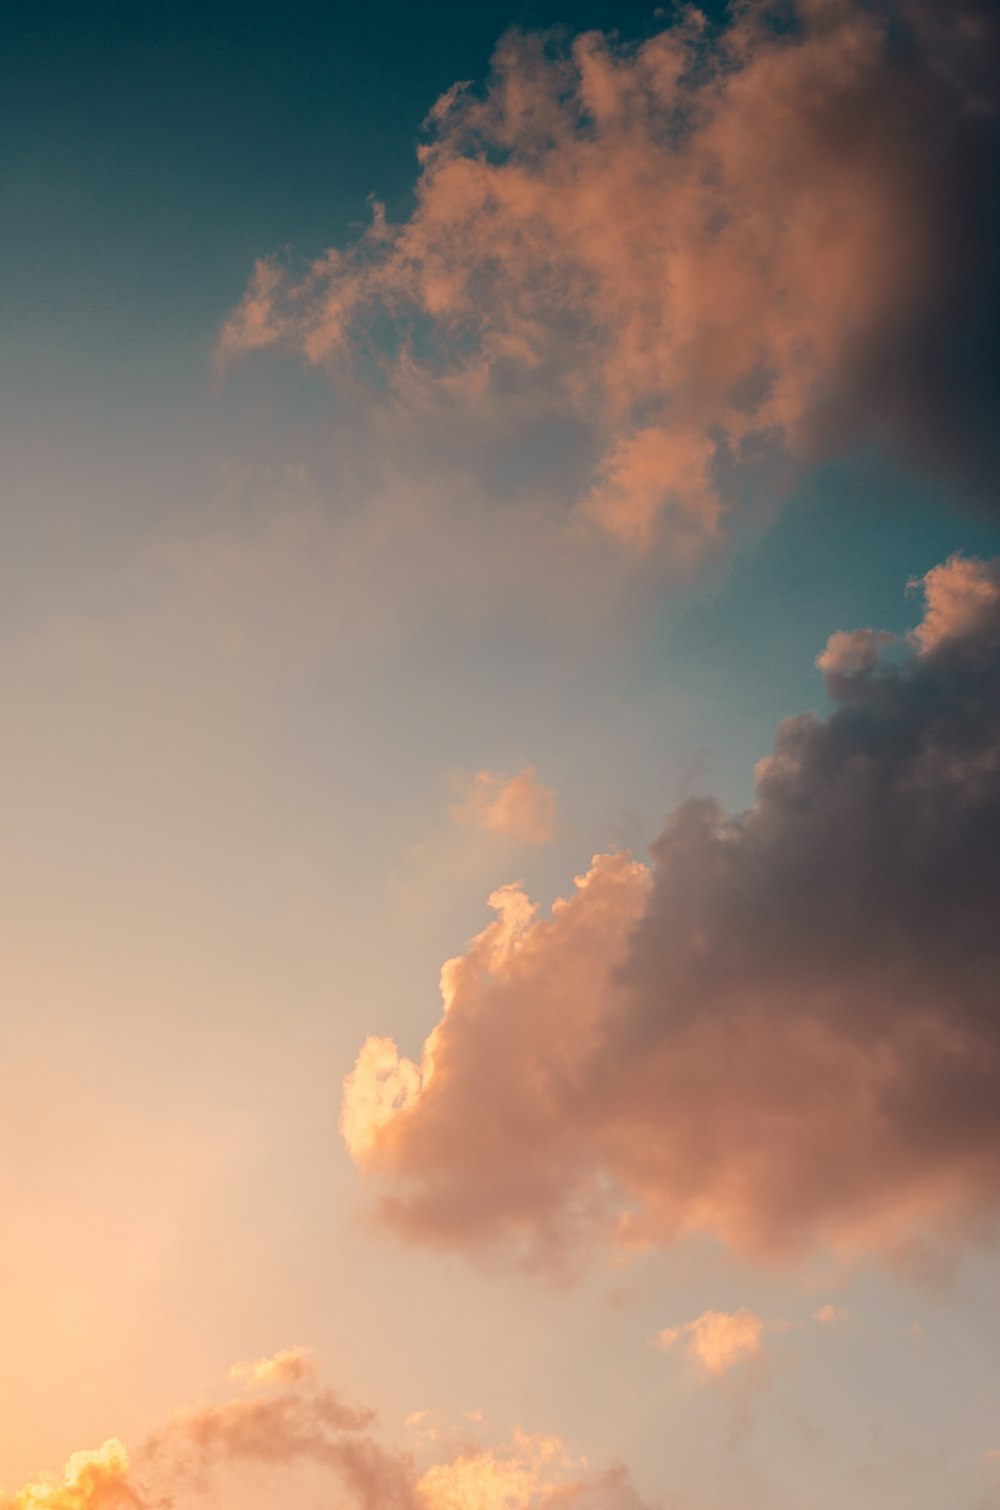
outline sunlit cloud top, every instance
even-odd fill
[[[995,126],[983,92],[991,32],[974,7],[860,6],[842,0],[795,6],[790,26],[770,7],[740,7],[720,29],[689,8],[674,25],[636,46],[587,32],[568,47],[545,36],[512,32],[499,46],[485,92],[457,83],[430,111],[413,214],[390,224],[381,209],[357,245],[329,251],[304,272],[264,259],[220,339],[223,358],[271,347],[299,353],[341,385],[351,373],[391,405],[395,424],[529,431],[541,415],[576,424],[592,466],[589,482],[570,504],[633,552],[658,551],[685,571],[721,546],[744,483],[783,452],[799,456],[875,439],[971,476],[993,442],[978,405],[962,402],[970,383],[981,383],[992,289],[973,229],[995,153]]]

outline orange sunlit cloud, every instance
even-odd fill
[[[740,1362],[758,1357],[761,1352],[761,1340],[765,1325],[759,1316],[744,1308],[732,1313],[711,1310],[682,1325],[661,1330],[656,1337],[656,1343],[664,1351],[681,1344],[707,1378],[720,1377]]]
[[[527,765],[515,776],[484,770],[476,772],[469,781],[461,799],[450,810],[452,819],[455,823],[475,826],[495,834],[532,844],[543,844],[553,837],[555,814],[555,794],[552,788],[538,782],[534,766]]]
[[[849,1318],[848,1308],[835,1306],[830,1302],[813,1311],[813,1320],[820,1325],[833,1325],[845,1323]]]
[[[897,659],[879,661],[880,636],[837,638],[824,666],[835,712],[825,720],[809,714],[780,726],[774,753],[757,767],[757,804],[732,820],[705,799],[687,802],[674,814],[647,867],[621,855],[602,855],[546,920],[517,887],[495,893],[498,919],[442,970],[443,1015],[416,1062],[386,1039],[370,1039],[345,1085],[342,1125],[349,1149],[378,1187],[383,1218],[418,1243],[468,1249],[484,1247],[573,1269],[596,1239],[628,1250],[707,1231],[757,1259],[786,1259],[827,1245],[849,1254],[873,1249],[905,1261],[912,1241],[960,1242],[972,1219],[1000,1210],[995,1081],[1000,1045],[982,1000],[999,963],[990,865],[996,828],[993,789],[1000,735],[1000,568],[954,557],[924,579],[927,615]]]
[[[62,1476],[45,1475],[26,1485],[10,1499],[0,1494],[0,1504],[7,1510],[125,1510],[130,1507],[140,1510],[146,1503],[133,1486],[131,1462],[127,1450],[117,1438],[109,1438],[99,1449],[74,1452],[67,1461]]]
[[[202,1404],[178,1411],[131,1456],[119,1439],[110,1437],[99,1450],[72,1453],[61,1476],[41,1475],[11,1497],[0,1494],[1,1510],[153,1510],[173,1503],[177,1492],[210,1489],[229,1471],[249,1468],[288,1472],[307,1464],[327,1471],[359,1510],[542,1510],[547,1506],[585,1509],[598,1499],[604,1510],[646,1510],[620,1466],[594,1475],[557,1438],[517,1432],[506,1445],[437,1447],[438,1461],[422,1466],[413,1454],[389,1446],[375,1433],[375,1412],[349,1406],[321,1380],[319,1369],[306,1350],[290,1349],[250,1365],[235,1365],[229,1376],[244,1381],[245,1391],[218,1404]]]
[[[679,1348],[694,1365],[703,1382],[720,1379],[739,1364],[760,1358],[764,1352],[766,1334],[786,1334],[794,1328],[809,1326],[808,1322],[791,1323],[781,1319],[766,1321],[745,1306],[731,1313],[710,1308],[689,1322],[662,1329],[651,1340],[663,1352]],[[813,1312],[810,1321],[823,1328],[847,1322],[848,1311],[827,1303]]]
[[[0,1314],[0,1510],[308,1510],[749,1510],[983,1507],[999,1494],[1000,1317],[991,1322],[1000,1229],[1000,818],[1000,8],[994,0],[529,1],[457,8],[197,5],[63,7],[75,20],[14,0],[11,165],[3,539],[0,1032],[4,1065]]]
[[[489,424],[500,415],[565,417],[583,426],[592,458],[590,485],[576,499],[584,513],[637,553],[656,545],[685,570],[719,547],[731,503],[719,474],[776,446],[794,453],[880,430],[922,445],[936,430],[942,449],[960,449],[945,433],[962,411],[946,386],[934,403],[906,354],[914,340],[949,359],[948,339],[983,273],[970,263],[955,193],[959,160],[974,184],[978,33],[919,12],[906,68],[881,9],[838,1],[798,6],[796,27],[772,27],[765,7],[739,7],[718,32],[692,7],[670,28],[631,48],[591,31],[562,51],[541,36],[513,31],[500,43],[486,94],[456,85],[433,108],[411,217],[390,225],[380,207],[359,245],[329,251],[300,276],[264,259],[220,338],[223,357],[271,346],[297,351],[339,380],[376,365],[392,391],[396,423],[405,409],[422,425],[436,412]],[[395,349],[373,341],[370,329],[387,315],[397,332]]]

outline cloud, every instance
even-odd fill
[[[720,546],[744,478],[774,453],[800,457],[875,439],[995,503],[998,300],[996,295],[998,118],[991,101],[997,35],[987,6],[906,0],[799,0],[799,4],[738,6],[719,28],[689,7],[672,26],[633,46],[590,31],[565,45],[555,37],[512,31],[500,42],[485,90],[457,84],[431,110],[411,217],[391,225],[379,207],[362,239],[297,271],[265,258],[219,339],[223,358],[270,346],[322,367],[342,393],[360,385],[381,399],[391,432],[438,437],[443,423],[452,459],[468,444],[480,457],[529,453],[542,425],[571,425],[586,470],[560,499],[634,551],[652,550],[686,571]]]
[[[397,1113],[419,1094],[421,1087],[421,1071],[412,1061],[401,1059],[394,1041],[390,1038],[370,1036],[363,1046],[354,1069],[346,1081],[340,1120],[340,1130],[353,1157],[360,1161],[377,1146],[382,1129],[391,1124]]]
[[[828,1303],[820,1307],[813,1312],[813,1320],[818,1324],[826,1326],[844,1323],[849,1319],[849,1311],[845,1308],[840,1308]]]
[[[835,632],[829,639],[824,649],[816,659],[816,664],[823,673],[829,683],[874,670],[879,658],[882,647],[893,642],[896,637],[889,633],[866,629],[849,632]]]
[[[461,1412],[458,1418],[425,1409],[411,1412],[405,1419],[405,1427],[419,1440],[435,1443],[457,1438],[456,1421],[460,1422],[460,1428],[463,1432],[468,1430],[466,1423],[481,1423],[484,1419],[484,1412],[478,1408]]]
[[[0,1505],[5,1510],[128,1510],[128,1506],[140,1510],[147,1502],[138,1496],[131,1484],[131,1463],[126,1449],[117,1438],[109,1438],[98,1450],[74,1452],[68,1460],[61,1478],[48,1475],[35,1479],[10,1499],[0,1494]]]
[[[947,642],[988,632],[991,618],[995,617],[1000,601],[1000,575],[996,570],[984,569],[981,562],[956,556],[944,565],[932,569],[923,580],[926,603],[926,610],[922,621],[913,632],[913,637],[921,652],[928,653]]]
[[[1000,947],[1000,567],[955,557],[925,577],[926,617],[888,659],[877,659],[878,638],[835,643],[825,666],[833,712],[792,718],[778,728],[773,754],[758,764],[756,803],[737,817],[700,798],[679,806],[653,847],[651,867],[619,854],[601,855],[545,919],[518,887],[494,894],[498,915],[442,973],[443,1014],[417,1060],[402,1058],[390,1039],[369,1040],[345,1086],[343,1132],[360,1169],[374,1182],[382,1219],[415,1242],[572,1269],[598,1244],[629,1250],[706,1232],[759,1261],[793,1261],[823,1249],[847,1256],[873,1252],[926,1269],[932,1253],[985,1235],[1000,1211],[1000,1027],[995,994]]]
[[[448,1462],[432,1466],[421,1478],[421,1488],[426,1500],[438,1510],[462,1510],[466,1507],[496,1507],[500,1510],[528,1510],[528,1506],[537,1505],[539,1492],[564,1484],[568,1473],[572,1473],[576,1466],[568,1457],[560,1439],[519,1434],[508,1450],[497,1452],[489,1450],[472,1454],[462,1453]]]
[[[321,1381],[318,1367],[306,1351],[293,1348],[251,1365],[237,1365],[229,1375],[244,1382],[244,1392],[217,1404],[203,1404],[177,1412],[131,1456],[116,1437],[96,1451],[73,1453],[61,1477],[39,1476],[10,1498],[0,1493],[0,1510],[166,1510],[180,1493],[210,1489],[226,1471],[248,1466],[286,1472],[308,1463],[330,1471],[352,1510],[518,1510],[546,1510],[557,1505],[569,1510],[646,1510],[621,1466],[593,1475],[571,1456],[558,1438],[518,1433],[505,1445],[438,1447],[439,1460],[423,1467],[412,1454],[388,1446],[374,1431],[374,1411],[350,1407]]]
[[[691,1321],[661,1330],[653,1339],[655,1345],[666,1352],[681,1345],[687,1356],[696,1364],[703,1379],[708,1381],[722,1377],[739,1363],[762,1358],[764,1333],[783,1334],[810,1324],[802,1321],[794,1324],[780,1319],[767,1322],[746,1307],[730,1313],[710,1309]],[[827,1304],[812,1312],[811,1321],[823,1327],[845,1322],[848,1318],[847,1310]]]
[[[234,1364],[229,1371],[229,1377],[233,1380],[243,1382],[249,1386],[274,1383],[293,1383],[312,1378],[315,1373],[315,1363],[309,1350],[296,1347],[282,1350],[275,1354],[255,1361]]]
[[[509,837],[526,843],[539,844],[547,842],[552,838],[555,818],[555,792],[537,781],[534,767],[528,764],[515,777],[484,770],[474,773],[461,800],[451,807],[451,817],[455,823],[473,825],[500,836]]]
[[[662,1350],[668,1350],[680,1343],[691,1358],[695,1361],[706,1378],[719,1378],[740,1362],[759,1357],[761,1352],[761,1340],[765,1325],[761,1318],[745,1308],[732,1313],[708,1310],[692,1321],[676,1327],[664,1329],[657,1334],[656,1343]]]

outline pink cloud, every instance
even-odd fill
[[[813,1312],[813,1320],[817,1323],[824,1326],[836,1325],[846,1322],[849,1318],[849,1313],[847,1309],[842,1307],[837,1307],[828,1302]]]
[[[552,838],[555,818],[555,792],[537,780],[534,766],[527,765],[515,777],[482,769],[472,777],[461,800],[451,807],[451,817],[456,823],[473,825],[495,834],[533,844],[545,843]]]
[[[895,637],[885,632],[864,629],[850,632],[839,631],[831,635],[823,651],[816,659],[816,664],[828,680],[833,680],[870,673],[877,665],[882,647],[892,642]]]
[[[931,570],[921,581],[925,595],[926,609],[923,620],[912,636],[923,653],[931,652],[944,641],[974,634],[981,627],[987,626],[1000,605],[1000,571],[996,566],[956,555],[946,563]]]
[[[765,1325],[761,1318],[745,1308],[732,1313],[709,1310],[692,1321],[679,1326],[662,1330],[654,1340],[661,1349],[668,1350],[679,1344],[696,1363],[705,1378],[719,1378],[741,1362],[759,1357]]]
[[[706,799],[687,802],[672,815],[647,867],[621,855],[602,855],[545,919],[518,887],[495,894],[499,916],[441,973],[445,1011],[417,1059],[405,1060],[389,1040],[369,1040],[344,1089],[344,1130],[353,1155],[378,1192],[381,1217],[413,1241],[572,1268],[597,1244],[634,1249],[707,1232],[758,1260],[788,1260],[824,1248],[916,1262],[929,1245],[960,1243],[987,1231],[1000,1211],[1000,1113],[995,1093],[1000,1041],[994,994],[1000,963],[1000,595],[997,568],[955,558],[926,577],[927,617],[909,639],[909,658],[877,659],[878,636],[842,640],[826,666],[834,713],[791,718],[778,729],[774,753],[758,766],[756,803],[734,818]]]
[[[991,116],[979,106],[994,38],[981,7],[869,6],[850,0],[800,0],[791,26],[773,27],[769,6],[737,7],[727,25],[715,31],[694,8],[662,33],[631,47],[591,31],[563,49],[539,35],[512,32],[499,44],[486,90],[455,86],[431,110],[412,215],[392,226],[380,210],[358,245],[329,251],[300,274],[265,259],[220,337],[224,357],[277,345],[325,368],[336,382],[377,369],[396,423],[405,412],[421,425],[444,413],[451,428],[536,425],[541,416],[580,425],[592,463],[591,484],[575,497],[584,514],[633,551],[657,548],[685,570],[719,547],[733,500],[720,481],[726,468],[755,465],[763,447],[792,452],[874,436],[962,457],[960,471],[992,433],[966,395],[984,376],[974,368],[991,322],[993,275],[968,249],[989,244],[989,225],[978,226],[996,145]]]
[[[447,962],[440,973],[445,1016],[427,1040],[419,1065],[400,1056],[391,1040],[369,1038],[345,1083],[341,1124],[348,1147],[361,1166],[374,1174],[393,1174],[423,1190],[416,1200],[392,1200],[388,1209],[412,1235],[446,1245],[516,1236],[520,1228],[546,1230],[562,1204],[565,1159],[572,1158],[573,1129],[567,1128],[564,1142],[557,1124],[563,1081],[585,1067],[597,1049],[615,969],[626,960],[629,936],[642,914],[650,882],[648,869],[624,855],[597,856],[588,874],[577,878],[575,896],[555,904],[551,919],[541,919],[520,887],[504,887],[489,899],[499,916],[472,941],[466,953]],[[584,1228],[600,1218],[601,1192],[594,1188],[573,1208]],[[546,990],[537,990],[540,975],[546,978]],[[445,1140],[452,1149],[443,1159]]]
[[[347,1406],[321,1379],[316,1363],[303,1350],[293,1349],[230,1371],[243,1385],[243,1392],[218,1404],[203,1404],[177,1412],[132,1455],[117,1438],[109,1438],[100,1449],[71,1454],[62,1475],[36,1477],[12,1497],[0,1495],[1,1510],[161,1510],[185,1490],[214,1488],[224,1475],[245,1466],[287,1473],[306,1463],[327,1470],[355,1510],[471,1510],[494,1504],[509,1510],[543,1510],[558,1505],[570,1510],[646,1510],[623,1467],[591,1474],[556,1437],[516,1433],[508,1443],[477,1447],[466,1442],[436,1447],[436,1461],[423,1466],[414,1455],[386,1444],[374,1430],[374,1411]]]

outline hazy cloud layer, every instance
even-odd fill
[[[342,1496],[336,1502],[354,1510],[485,1510],[489,1505],[517,1510],[646,1510],[623,1467],[593,1474],[571,1456],[559,1438],[517,1433],[509,1444],[488,1447],[464,1441],[437,1446],[438,1461],[421,1466],[412,1454],[387,1446],[376,1433],[374,1412],[348,1406],[323,1383],[309,1353],[293,1349],[231,1371],[243,1392],[218,1404],[204,1404],[178,1412],[132,1456],[116,1437],[96,1450],[72,1454],[61,1476],[39,1476],[11,1497],[0,1494],[1,1510],[162,1510],[216,1488],[224,1471],[245,1468],[289,1471],[307,1464],[329,1471]]]
[[[690,567],[721,542],[733,496],[724,479],[772,454],[807,452],[877,438],[993,500],[997,440],[997,121],[991,83],[996,41],[987,7],[972,3],[944,6],[916,1],[800,0],[796,6],[738,6],[726,26],[714,30],[695,9],[641,45],[625,46],[594,32],[566,46],[542,35],[511,33],[501,42],[484,92],[457,84],[432,110],[411,217],[389,225],[380,209],[358,245],[328,252],[302,274],[264,260],[220,338],[223,356],[274,346],[298,352],[340,381],[361,378],[386,408],[381,440],[446,424],[453,464],[471,435],[484,456],[488,438],[528,454],[546,422],[574,425],[590,470],[562,485],[585,516],[637,551],[657,546],[675,566]]]
[[[849,1254],[873,1249],[919,1263],[924,1242],[955,1243],[987,1230],[1000,1208],[1000,1009],[1000,569],[957,557],[927,574],[923,623],[887,654],[882,635],[836,636],[821,660],[835,707],[826,719],[809,713],[780,725],[773,754],[757,767],[757,801],[746,813],[729,818],[707,799],[683,803],[653,846],[650,868],[621,855],[602,855],[546,920],[517,886],[493,894],[498,918],[441,972],[445,1012],[416,1063],[387,1039],[369,1039],[345,1087],[342,1127],[360,1168],[380,1181],[382,1215],[409,1238],[432,1245],[491,1250],[555,1264],[580,1262],[590,1239],[640,1247],[706,1231],[759,1258],[789,1257],[827,1246]]]

